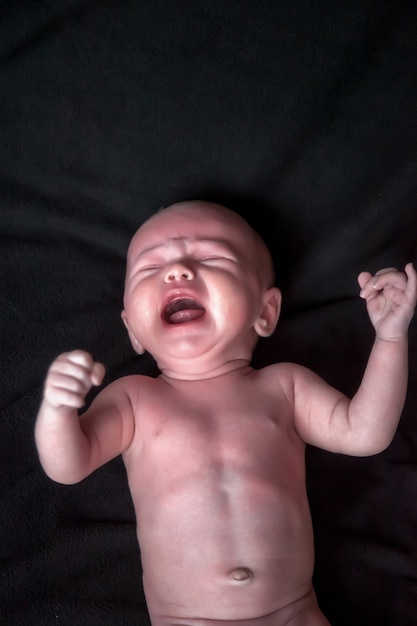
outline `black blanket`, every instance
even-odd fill
[[[106,382],[130,373],[157,374],[151,357],[134,355],[120,318],[126,250],[130,237],[147,216],[173,201],[200,198],[224,203],[244,215],[262,233],[272,250],[285,306],[274,338],[261,342],[253,359],[256,367],[284,359],[306,364],[348,395],[357,389],[374,336],[356,281],[358,272],[417,261],[417,71],[417,2],[396,0],[282,0],[190,0],[168,1],[10,0],[2,4],[0,19],[0,316],[1,332],[0,379],[0,624],[23,626],[145,625],[149,623],[141,583],[140,555],[135,534],[135,519],[122,462],[118,458],[75,487],[61,486],[47,479],[39,464],[32,434],[47,366],[61,352],[83,347],[107,366]],[[316,537],[315,586],[322,609],[334,626],[415,626],[417,622],[417,322],[410,329],[410,382],[407,402],[395,439],[387,451],[372,458],[351,458],[307,449],[308,488]]]

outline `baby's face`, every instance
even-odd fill
[[[142,226],[134,237],[129,248],[123,317],[135,349],[139,352],[147,350],[155,357],[161,370],[204,373],[215,370],[231,360],[249,360],[257,337],[257,327],[261,332],[266,323],[259,322],[263,307],[263,296],[268,286],[267,253],[258,237],[241,218],[228,210],[202,203],[182,203],[157,214]]]

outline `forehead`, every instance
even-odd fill
[[[129,256],[136,256],[149,249],[164,245],[172,241],[180,239],[215,241],[238,248],[246,250],[251,249],[251,253],[255,253],[254,244],[257,236],[248,224],[238,215],[226,209],[218,208],[209,208],[196,206],[192,208],[187,207],[169,208],[155,215],[145,222],[133,237],[129,249]]]

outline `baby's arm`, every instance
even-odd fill
[[[294,381],[294,391],[295,421],[301,435],[309,443],[337,452],[355,455],[375,454],[386,448],[392,440],[403,409],[406,393],[408,373],[408,327],[413,315],[417,298],[417,276],[412,264],[407,264],[404,274],[391,268],[380,271],[374,276],[364,271],[358,278],[361,289],[360,296],[366,300],[368,312],[376,332],[375,340],[361,384],[352,400],[337,392],[311,373],[302,369],[297,370]]]
[[[125,450],[129,444],[133,435],[134,426],[133,413],[128,395],[118,380],[100,393],[86,412],[79,418],[78,411],[84,404],[86,395],[93,385],[101,384],[105,371],[103,365],[94,362],[91,356],[86,352],[78,350],[60,355],[53,363],[49,369],[44,388],[44,395],[35,425],[35,439],[41,463],[48,476],[59,483],[70,484],[79,482],[98,467]]]

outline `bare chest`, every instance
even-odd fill
[[[161,385],[157,393],[151,393],[144,397],[137,408],[137,440],[132,446],[125,460],[130,463],[132,472],[139,471],[142,476],[146,476],[148,468],[152,468],[152,476],[164,475],[164,480],[181,481],[185,476],[189,481],[193,475],[215,481],[217,485],[234,477],[259,477],[263,482],[275,481],[278,473],[283,477],[303,470],[304,447],[294,429],[291,409],[284,394],[274,393],[262,393],[249,379],[237,384],[223,384],[185,385],[183,389],[174,389]]]

